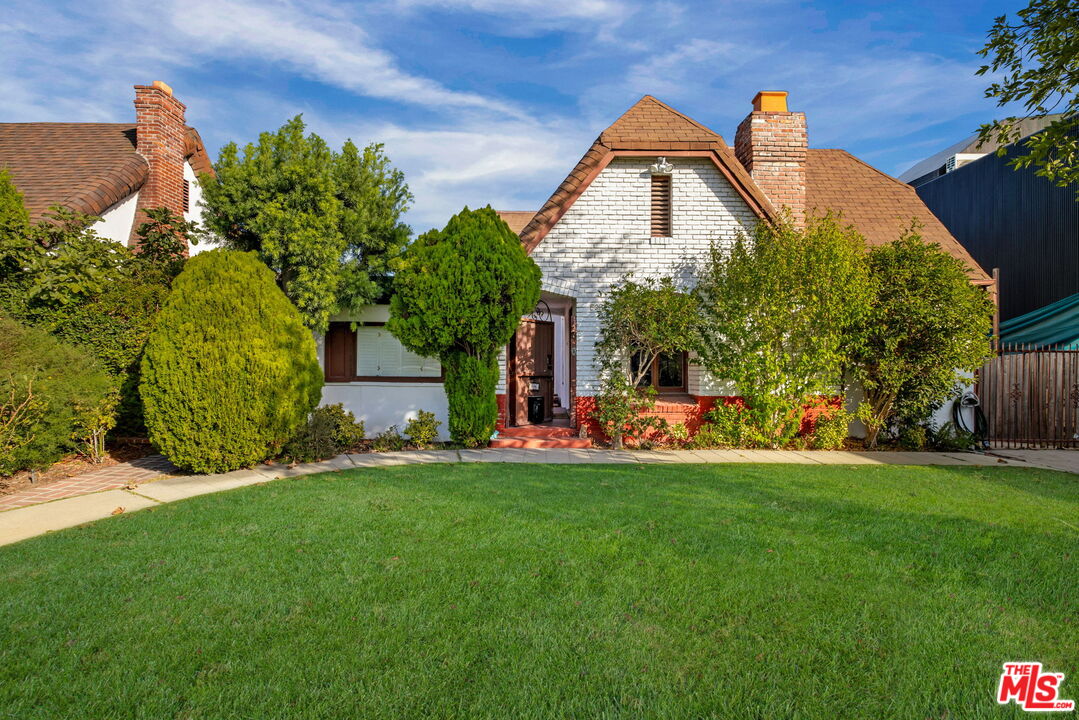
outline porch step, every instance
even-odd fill
[[[577,436],[577,431],[567,425],[532,425],[516,427],[508,427],[498,433],[502,437],[515,437],[538,438],[572,438]]]
[[[590,438],[570,437],[540,437],[530,436],[508,437],[503,435],[490,441],[490,448],[540,448],[545,449],[570,448],[584,449],[592,447]]]

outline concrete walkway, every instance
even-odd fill
[[[341,455],[325,461],[294,466],[266,465],[215,475],[164,476],[141,484],[128,483],[123,489],[109,489],[0,512],[0,546],[38,535],[118,514],[130,512],[159,504],[284,478],[323,472],[425,463],[472,463],[476,462],[574,464],[597,463],[640,464],[665,463],[769,463],[843,465],[916,465],[1040,467],[1079,473],[1079,451],[1006,451],[1007,457],[962,453],[741,450],[622,451],[597,449],[485,449],[481,450],[440,450]]]

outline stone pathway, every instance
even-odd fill
[[[167,459],[160,455],[153,455],[122,463],[105,467],[38,487],[32,486],[14,493],[0,496],[0,512],[8,510],[91,493],[120,488],[148,481],[163,475],[174,474],[178,471]]]
[[[1038,467],[1079,473],[1079,451],[1003,451],[991,456],[967,453],[729,450],[623,451],[596,449],[516,449],[440,450],[341,455],[329,460],[292,467],[268,464],[216,475],[168,475],[176,470],[159,456],[107,468],[41,488],[35,503],[0,511],[0,546],[45,533],[159,504],[284,478],[323,472],[413,464],[473,462],[579,464],[590,463],[646,464],[659,463],[767,463],[845,465],[859,464]],[[64,484],[57,499],[43,493]],[[12,497],[36,492],[32,490]]]

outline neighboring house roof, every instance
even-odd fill
[[[901,181],[909,183],[937,170],[945,166],[949,159],[959,154],[986,154],[996,151],[1001,145],[994,139],[982,143],[976,133],[929,157],[918,162],[898,176]],[[1024,119],[1018,122],[1020,139],[1028,137],[1044,129],[1050,124],[1060,118],[1062,114],[1058,113]]]
[[[852,224],[871,246],[881,245],[896,239],[915,221],[920,225],[918,231],[926,241],[937,244],[966,265],[972,281],[985,284],[991,279],[918,196],[914,188],[876,169],[841,149],[811,149],[807,151],[806,172],[806,206],[808,211],[820,214],[830,210],[841,214],[844,221]]]
[[[504,220],[509,227],[514,233],[519,235],[535,215],[534,211],[496,211],[500,218]]]
[[[39,220],[53,204],[91,215],[98,215],[138,190],[144,183],[148,169],[147,161],[135,149],[135,125],[131,123],[0,123],[0,168],[7,168],[15,184],[23,194],[25,204],[32,220]],[[211,161],[196,130],[188,126],[186,141],[187,158],[197,174],[213,172]]]
[[[649,95],[645,95],[600,135],[575,167],[520,233],[522,241],[530,253],[594,178],[615,156],[642,153],[675,155],[688,154],[710,157],[734,188],[760,217],[771,217],[775,212],[766,196],[759,189],[721,136]]]

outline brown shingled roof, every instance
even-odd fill
[[[90,215],[98,215],[138,190],[144,183],[148,168],[147,161],[135,151],[135,125],[131,123],[0,123],[0,167],[8,170],[14,183],[23,194],[25,204],[32,220],[39,220],[51,205],[59,205]],[[196,173],[213,173],[212,164],[197,131],[188,126],[186,141],[188,159]]]
[[[654,152],[658,154],[694,153],[710,157],[736,190],[761,217],[771,217],[774,211],[769,201],[752,180],[721,136],[649,95],[645,95],[600,135],[578,163],[519,235],[530,253],[568,209],[600,170],[618,153],[635,152]]]
[[[534,211],[495,211],[498,215],[509,227],[512,232],[519,235],[524,228],[535,215]]]
[[[146,160],[135,151],[135,124],[93,123],[0,123],[0,166],[8,169],[12,179],[24,196],[24,201],[32,220],[37,220],[53,205],[61,205],[80,212],[97,215],[137,190],[144,182],[148,167]]]
[[[937,244],[966,265],[972,281],[980,284],[990,282],[990,277],[958,242],[918,196],[912,187],[883,173],[841,149],[812,149],[808,150],[806,162],[807,209],[819,213],[830,211],[841,213],[843,220],[852,224],[871,246],[881,245],[896,239],[916,220],[921,226],[919,231],[925,240]]]

